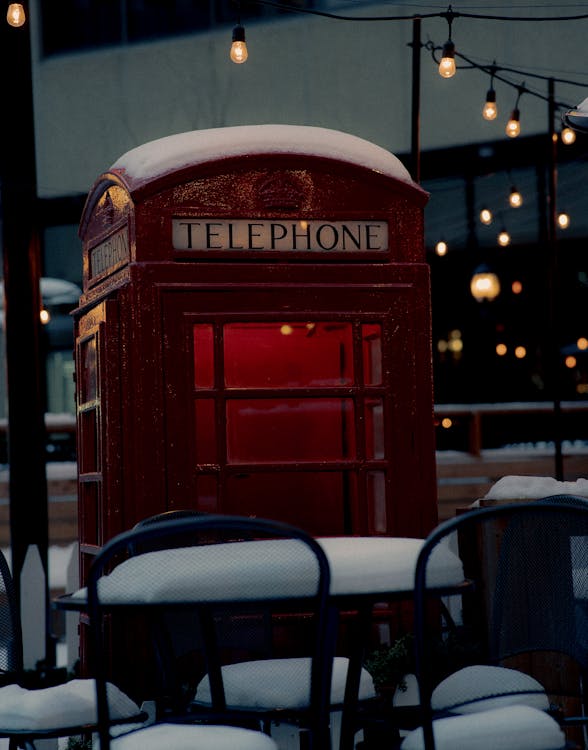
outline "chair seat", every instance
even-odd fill
[[[15,684],[0,688],[0,736],[12,732],[50,732],[64,728],[95,724],[97,720],[95,680],[90,679],[84,680],[76,679],[59,685],[37,690],[28,690]],[[108,696],[112,720],[136,717],[141,713],[136,703],[128,697],[114,685],[108,684]]]
[[[458,714],[472,713],[509,705],[527,705],[544,711],[549,709],[549,700],[542,685],[530,675],[514,669],[489,665],[473,665],[461,669],[444,679],[432,692],[431,703],[434,712],[446,711]]]
[[[304,708],[309,702],[310,668],[311,662],[309,658],[286,658],[244,662],[223,666],[222,671],[227,707],[231,709],[250,710],[297,709]],[[333,665],[330,702],[333,707],[343,704],[349,660],[344,657],[335,657]],[[371,675],[362,668],[359,691],[359,700],[363,701],[375,698],[376,693]],[[211,701],[210,687],[207,675],[198,684],[194,705],[210,706]]]
[[[557,722],[544,712],[528,706],[519,705],[505,707],[464,715],[457,715],[435,720],[433,726],[436,750],[563,750],[566,745],[565,737]],[[402,742],[400,750],[424,750],[425,746],[422,727],[411,732]]]
[[[110,744],[111,750],[160,750],[164,748],[173,748],[173,750],[277,750],[277,745],[271,738],[257,731],[226,726],[213,725],[187,725],[166,723],[155,725],[112,739]]]

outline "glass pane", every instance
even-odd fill
[[[366,445],[366,458],[371,459],[383,459],[385,455],[384,444],[384,422],[383,399],[366,399],[365,405]]]
[[[80,402],[82,404],[96,400],[98,396],[97,369],[97,343],[95,337],[92,337],[81,343],[80,349],[81,365]]]
[[[353,403],[350,399],[328,398],[312,399],[255,399],[233,400],[227,402],[227,453],[229,462],[244,463],[338,460],[346,459],[356,454],[353,414]]]
[[[352,347],[352,324],[339,322],[298,322],[280,323],[260,322],[227,324],[224,328],[224,354],[225,382],[228,387],[311,387],[346,385],[354,383]]]
[[[97,410],[94,408],[89,410],[81,412],[79,421],[80,437],[80,454],[79,459],[80,473],[85,474],[98,472],[100,470],[98,448],[99,444],[98,437],[98,427]]]
[[[215,401],[212,399],[195,399],[195,428],[196,444],[195,448],[196,456],[196,462],[199,464],[217,463],[216,423],[215,416]]]
[[[232,514],[251,515],[271,518],[302,527],[308,532],[317,535],[328,535],[349,533],[345,526],[346,512],[344,506],[345,498],[349,497],[349,503],[354,504],[356,500],[354,477],[346,472],[293,472],[273,473],[244,473],[229,477],[227,481],[227,497],[221,512]]]
[[[202,511],[212,513],[217,512],[218,508],[218,495],[217,480],[216,476],[203,474],[197,477],[197,508]]]
[[[194,370],[194,388],[212,388],[214,385],[214,361],[213,338],[213,327],[209,324],[195,324],[193,328]]]
[[[367,477],[367,496],[370,530],[373,533],[387,533],[387,527],[386,491],[385,484],[385,476],[384,472],[368,472]]]
[[[369,385],[378,385],[382,383],[382,343],[381,326],[378,324],[364,324],[362,328],[363,356],[364,384]]]

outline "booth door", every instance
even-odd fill
[[[238,308],[252,298],[241,295],[170,295],[165,306],[165,373],[168,422],[167,445],[168,507],[195,507],[204,511],[267,517],[299,525],[315,534],[388,533],[395,525],[390,506],[392,484],[401,485],[400,470],[408,472],[415,459],[407,436],[414,413],[414,349],[407,345],[407,304],[401,292],[394,296],[373,292],[355,300],[355,307],[371,312],[344,312],[334,309],[328,290],[313,299],[317,311],[301,313],[294,308],[310,306],[304,292],[288,300],[283,290],[258,295],[257,305],[267,304],[266,312],[249,313]],[[236,308],[231,312],[217,310],[220,299]],[[344,301],[353,303],[352,294]]]

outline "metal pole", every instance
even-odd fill
[[[411,44],[412,48],[412,106],[411,129],[411,151],[412,173],[413,178],[416,183],[420,183],[420,174],[421,170],[420,163],[420,80],[421,58],[421,18],[413,18],[413,39]]]
[[[562,417],[560,395],[560,376],[559,313],[558,297],[559,293],[559,270],[556,229],[557,151],[557,134],[555,128],[555,86],[554,81],[551,77],[548,82],[548,188],[547,205],[548,209],[547,274],[548,306],[548,320],[546,366],[549,377],[549,387],[553,405],[553,429],[555,469],[555,478],[561,482],[564,477],[562,447]]]
[[[8,395],[8,440],[10,475],[10,519],[12,566],[19,603],[22,599],[21,575],[28,549],[37,546],[45,576],[45,653],[51,660],[47,575],[48,539],[48,517],[45,454],[44,399],[44,363],[41,355],[40,308],[40,247],[37,217],[36,172],[30,30],[29,20],[20,28],[9,27],[4,18],[0,19],[5,110],[2,119],[2,132],[0,149],[5,328]],[[28,18],[28,3],[23,3]]]

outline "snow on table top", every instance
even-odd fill
[[[127,560],[98,582],[101,603],[150,602],[164,602],[274,599],[310,596],[316,591],[317,565],[313,553],[294,540],[262,540],[264,541],[208,545],[151,552]],[[423,543],[422,539],[380,537],[331,537],[318,539],[326,554],[331,572],[331,594],[335,596],[394,593],[409,593],[413,590],[416,561]],[[427,583],[434,587],[458,585],[464,578],[461,560],[447,547],[441,546],[434,552]],[[86,589],[71,595],[76,599],[86,599]]]
[[[317,156],[339,160],[359,165],[410,184],[414,184],[407,170],[396,156],[375,144],[353,135],[325,128],[291,125],[271,125],[239,126],[192,131],[164,137],[141,145],[122,155],[110,168],[114,171],[123,172],[131,178],[141,181],[146,181],[193,164],[208,162],[223,158],[256,154],[288,154]]]

